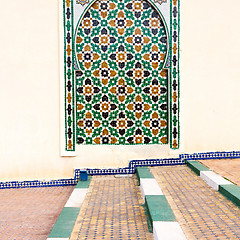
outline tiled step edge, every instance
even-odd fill
[[[154,240],[158,240],[162,239],[167,240],[187,240],[179,224],[176,219],[168,202],[157,182],[151,172],[149,168],[145,167],[137,167],[136,172],[141,191],[145,201],[146,208],[148,212],[150,218],[150,222],[153,229]]]
[[[47,239],[48,240],[66,240],[70,239],[71,234],[80,210],[80,208],[85,197],[89,189],[89,185],[91,180],[90,176],[87,181],[79,181],[75,188],[74,189],[68,200],[60,214],[52,230]]]
[[[237,205],[240,206],[240,187],[227,180],[218,174],[209,169],[199,162],[190,160],[192,161],[187,161],[187,166],[188,166],[204,180],[210,186],[221,193],[230,200]]]

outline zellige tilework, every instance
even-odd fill
[[[179,0],[157,0],[153,2],[145,0],[99,0],[91,3],[87,0],[64,0],[64,43],[65,105],[65,151],[75,151],[75,143],[80,144],[169,144],[172,149],[179,149],[179,127],[179,98],[180,94],[179,81],[179,8]],[[77,24],[75,15],[80,16]]]
[[[167,70],[163,69],[167,51],[167,31],[159,14],[148,2],[141,0],[101,0],[94,3],[84,16],[77,28],[76,43],[76,54],[78,61],[79,69],[76,73],[77,125],[77,144],[151,144],[168,143],[167,108],[167,95],[168,75]]]
[[[147,222],[143,206],[142,207],[143,201],[139,189],[137,186],[136,177],[116,178],[113,176],[94,176],[91,181],[89,191],[83,203],[77,220],[70,239],[73,240],[87,239],[91,240],[96,239],[107,239],[105,240],[116,239],[120,240],[127,239],[135,240],[154,239],[148,229]]]
[[[240,209],[230,201],[226,199],[223,195],[210,187],[198,176],[190,169],[186,166],[179,166],[171,167],[165,166],[167,167],[154,167],[150,169],[158,182],[172,209],[186,236],[191,240],[198,239],[239,239],[240,233]]]

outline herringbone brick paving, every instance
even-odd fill
[[[142,207],[143,201],[139,188],[136,181],[136,176],[123,178],[116,178],[113,176],[94,176],[91,181],[89,192],[86,197],[81,208],[80,212],[70,239],[73,240],[87,239],[91,240],[96,239],[108,239],[121,240],[129,239],[133,240],[138,239],[152,239],[152,234],[149,232],[143,206]]]
[[[200,239],[218,239],[222,240],[227,239],[240,239],[240,208],[239,208],[217,191],[208,186],[202,179],[186,166],[174,166],[168,167],[153,167],[151,170],[162,189],[173,211],[185,234],[189,240]]]
[[[12,189],[0,189],[0,240],[45,240],[48,236],[61,211],[73,190],[74,186],[69,186],[65,187],[56,187],[34,188]]]

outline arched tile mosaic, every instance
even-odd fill
[[[143,0],[97,0],[85,14],[76,30],[76,55],[79,69],[76,73],[77,131],[77,144],[137,144],[168,143],[167,128],[167,70],[163,68],[165,59],[167,55],[167,32],[158,12],[148,3]]]
[[[66,151],[75,151],[75,143],[80,144],[169,144],[173,149],[177,149],[179,145],[179,72],[178,68],[179,54],[179,0],[167,1],[158,1],[154,4],[144,0],[102,0],[94,1],[87,5],[88,1],[74,0],[65,0],[64,5],[65,55],[65,115]],[[161,6],[166,4],[169,9],[161,11]]]

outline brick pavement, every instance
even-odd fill
[[[74,187],[75,186],[69,186],[65,187],[57,187],[35,188],[11,189],[0,189],[0,240],[43,240],[47,238],[51,230]]]
[[[231,181],[239,186],[240,186],[240,159],[222,159],[218,160],[202,160],[198,162],[200,162],[222,176],[227,178]]]
[[[98,239],[108,239],[106,240],[115,239],[113,240],[129,239],[133,240],[138,239],[152,239],[152,235],[148,229],[144,208],[142,207],[143,201],[139,188],[136,181],[136,176],[120,178],[116,178],[113,176],[94,176],[91,182],[89,192],[86,196],[82,206],[77,220],[70,239],[73,240],[87,239],[91,240]]]
[[[227,239],[240,239],[240,209],[218,192],[209,187],[202,179],[186,166],[174,166],[172,167],[153,167],[151,170],[162,189],[173,211],[185,234],[189,240],[200,239],[218,239],[222,240]]]

